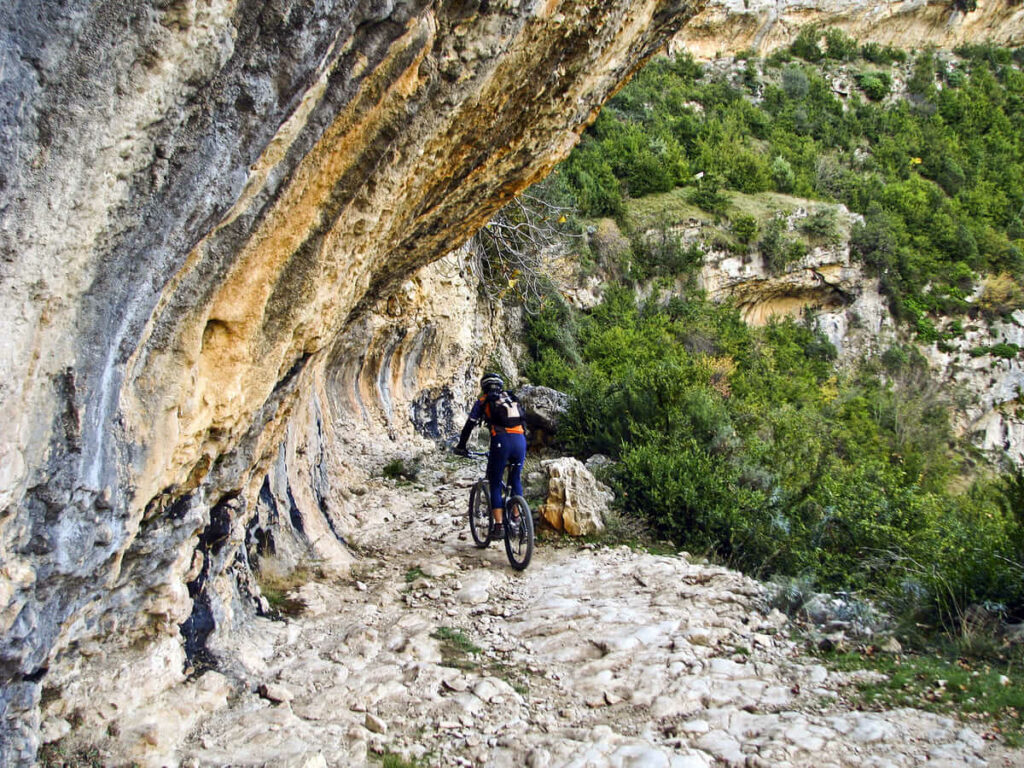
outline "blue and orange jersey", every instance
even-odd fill
[[[478,423],[481,419],[486,420],[490,428],[490,433],[492,437],[501,434],[525,434],[525,428],[521,425],[503,427],[495,424],[491,412],[491,404],[487,395],[483,393],[474,404],[469,415],[470,420]]]

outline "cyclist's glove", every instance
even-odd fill
[[[478,422],[471,418],[468,419],[461,432],[457,446],[454,452],[459,455],[468,456],[468,452],[467,448],[468,442]]]

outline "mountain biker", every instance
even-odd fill
[[[506,465],[511,465],[509,490],[512,495],[522,496],[521,473],[526,451],[525,431],[521,405],[515,395],[505,391],[502,377],[495,373],[487,373],[481,378],[480,385],[482,393],[474,404],[454,450],[459,455],[468,455],[467,445],[470,435],[482,419],[488,423],[491,435],[487,471],[492,512],[495,523],[491,536],[499,539],[503,534],[503,517],[502,478]]]

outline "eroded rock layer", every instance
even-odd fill
[[[60,3],[29,0],[1,10],[0,221],[3,380],[0,384],[0,530],[3,536],[0,618],[4,757],[12,764],[33,755],[41,686],[51,700],[82,679],[103,687],[132,687],[134,680],[89,672],[116,657],[162,659],[136,694],[154,693],[185,674],[179,624],[196,653],[211,630],[248,604],[220,576],[246,567],[242,543],[258,504],[301,527],[303,515],[323,516],[315,541],[341,540],[315,456],[329,451],[338,408],[358,422],[408,422],[410,398],[460,373],[439,362],[438,350],[452,343],[423,322],[386,327],[367,318],[417,268],[455,249],[501,205],[563,157],[599,104],[682,24],[693,8],[682,0],[584,2],[446,2],[161,0]],[[100,724],[117,719],[97,703],[72,719]],[[462,362],[479,364],[479,350],[467,350]]]
[[[927,45],[951,48],[964,43],[990,42],[1010,47],[1024,45],[1024,8],[1017,3],[1004,0],[978,0],[973,10],[965,13],[946,0],[899,0],[883,3],[857,0],[711,0],[675,39],[673,45],[700,58],[709,58],[751,50],[761,55],[791,43],[803,27],[814,24],[841,29],[859,39],[912,50]]]

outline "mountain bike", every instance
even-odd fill
[[[524,570],[531,560],[534,546],[534,526],[532,513],[523,497],[518,495],[510,496],[505,495],[505,491],[509,489],[508,478],[513,465],[506,466],[506,477],[502,485],[502,493],[505,499],[503,516],[504,526],[504,543],[506,554],[511,565],[516,570]],[[486,548],[491,541],[494,522],[492,515],[489,488],[485,467],[484,473],[472,487],[469,500],[469,517],[470,529],[475,545],[479,548]],[[470,456],[479,458],[488,456],[487,452],[469,452]]]

